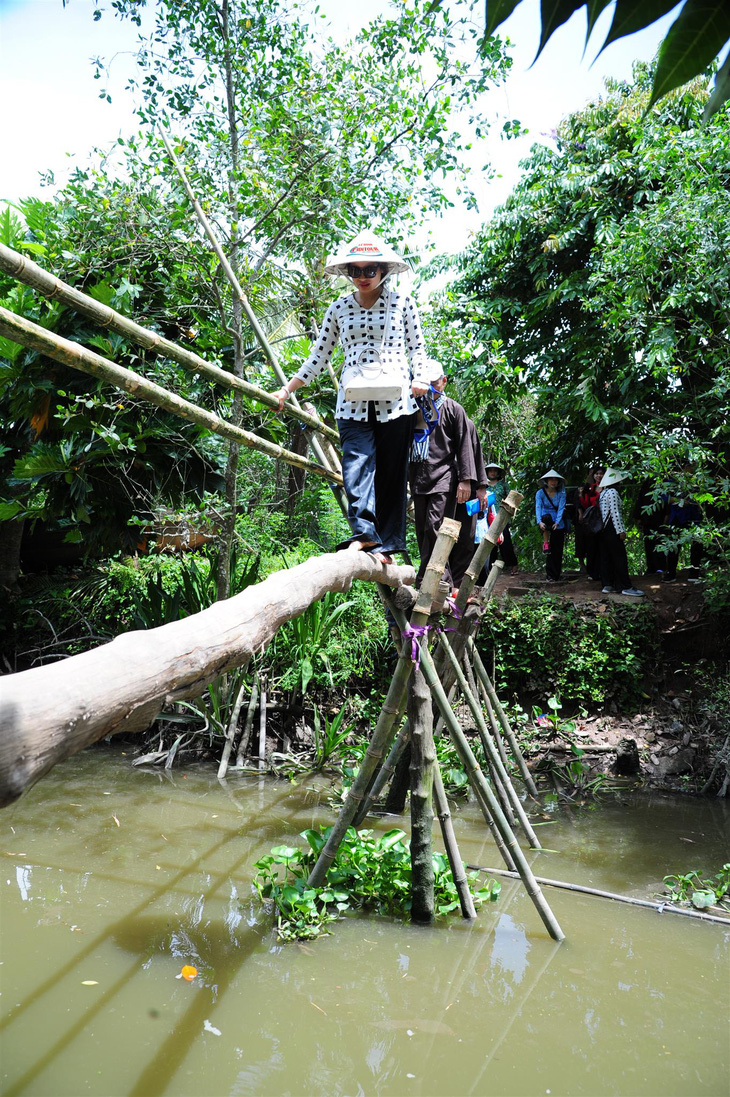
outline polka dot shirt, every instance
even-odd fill
[[[306,384],[324,370],[339,341],[344,353],[343,373],[352,365],[378,360],[378,356],[389,374],[395,373],[403,379],[402,395],[394,401],[373,401],[376,417],[381,423],[415,412],[417,407],[410,390],[411,380],[424,381],[426,353],[416,306],[409,295],[386,289],[372,307],[368,310],[359,305],[352,293],[335,301],[326,312],[318,338],[309,356],[295,375]],[[368,401],[346,401],[343,385],[340,379],[335,416],[340,419],[365,421],[368,417]],[[383,341],[388,293],[391,299],[388,329]]]

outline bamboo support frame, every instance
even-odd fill
[[[53,334],[36,324],[0,306],[0,335],[12,341],[39,351],[48,357],[72,368],[99,378],[136,397],[140,397],[169,412],[240,444],[314,473],[337,484],[342,484],[342,478],[328,467],[318,464],[228,422],[135,373],[74,342]]]
[[[522,850],[508,824],[497,799],[485,778],[459,723],[449,705],[446,694],[440,680],[429,651],[424,647],[421,658],[421,667],[438,706],[441,711],[458,752],[473,785],[479,788],[491,815],[513,860],[528,894],[551,937],[559,941],[564,939],[564,934],[543,895]],[[404,616],[391,602],[391,610],[400,628],[405,628],[406,622]]]
[[[433,862],[433,786],[436,757],[433,739],[433,711],[430,693],[420,669],[414,668],[408,683],[408,717],[411,728],[410,801],[411,833],[410,849],[411,867],[411,920],[418,924],[431,924],[435,916],[434,889],[435,876]],[[418,641],[421,648],[427,643],[425,636]]]
[[[112,330],[141,346],[177,363],[188,370],[194,371],[225,387],[238,390],[248,397],[274,410],[279,407],[276,398],[265,390],[207,361],[195,353],[186,349],[128,318],[59,279],[25,256],[0,243],[0,269],[50,300],[57,300],[106,329]],[[287,401],[283,412],[336,443],[340,440],[337,431],[323,423],[313,411],[292,405]]]
[[[376,770],[390,746],[395,733],[394,726],[402,707],[408,681],[414,665],[404,643],[387,694],[365,755],[336,822],[308,879],[309,887],[321,886],[328,870],[334,861],[343,837],[357,815]],[[413,625],[427,624],[431,604],[450,552],[458,537],[460,524],[448,519],[442,523],[412,616]],[[400,614],[401,630],[407,625],[405,618]]]

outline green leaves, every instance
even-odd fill
[[[728,898],[730,891],[730,863],[725,863],[719,873],[711,878],[705,878],[697,869],[683,874],[672,874],[664,877],[664,884],[673,902],[691,906],[699,910],[705,910],[714,906],[719,906],[724,910],[730,909]]]
[[[404,831],[395,828],[379,836],[374,831],[347,829],[335,862],[329,871],[327,884],[319,889],[307,888],[306,880],[333,828],[329,827],[323,831],[307,830],[301,833],[311,849],[307,852],[285,846],[276,847],[256,863],[257,874],[253,883],[263,900],[272,902],[277,914],[278,935],[285,940],[313,938],[329,932],[327,926],[344,913],[361,909],[371,909],[383,914],[406,917],[410,909],[410,886],[411,876],[409,844]],[[459,909],[459,902],[446,855],[437,851],[433,854],[436,913],[442,916]],[[491,880],[472,892],[476,905],[498,899],[501,885]],[[480,873],[472,871],[467,876],[475,884]]]
[[[658,62],[649,107],[666,94],[703,72],[717,55],[720,49],[730,38],[730,7],[725,0],[687,0],[678,17],[669,30],[660,47]],[[715,101],[718,107],[728,98],[717,87]]]
[[[684,6],[662,42],[649,107],[653,105],[664,96],[704,72],[730,40],[730,7],[725,0],[685,0]],[[664,16],[676,6],[675,0],[617,0],[612,23],[602,48],[619,39],[643,29]],[[587,42],[598,18],[611,0],[541,0],[541,34],[537,57],[541,52],[554,31],[583,6],[587,9]],[[490,36],[513,12],[521,0],[486,0],[485,33]],[[716,83],[707,116],[714,114],[730,97],[730,86],[726,63]]]

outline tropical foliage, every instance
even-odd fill
[[[667,97],[647,116],[652,76],[647,66],[636,65],[634,84],[609,83],[606,96],[563,121],[550,145],[534,145],[521,180],[501,210],[454,263],[459,276],[442,294],[440,326],[460,326],[463,358],[459,371],[465,403],[484,423],[500,422],[502,405],[523,402],[522,432],[511,437],[523,447],[518,460],[531,483],[550,464],[561,468],[578,484],[587,466],[597,459],[630,469],[638,478],[651,477],[662,489],[693,497],[705,510],[704,540],[717,552],[725,551],[729,482],[727,476],[730,284],[730,132],[726,110],[702,125],[707,83],[702,79]]]
[[[652,89],[650,105],[698,75],[719,56],[730,40],[730,10],[724,0],[686,0],[660,46],[659,58]],[[612,22],[602,48],[623,37],[638,32],[672,11],[677,5],[671,0],[648,3],[644,0],[618,0],[614,9]],[[542,24],[538,55],[556,30],[576,12],[585,8],[587,19],[586,45],[600,16],[612,0],[560,0],[553,2],[541,1]],[[486,0],[486,32],[493,33],[510,15],[522,0]],[[714,113],[730,98],[730,53],[718,73],[714,90],[707,107],[707,115]]]

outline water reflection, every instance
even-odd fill
[[[296,840],[296,833],[329,817],[315,790],[231,780],[222,789],[203,771],[153,785],[111,751],[83,755],[57,770],[4,817],[15,827],[4,839],[8,866],[2,900],[5,985],[2,1058],[3,1094],[63,1095],[246,1094],[510,1094],[707,1093],[726,1091],[728,1056],[724,1026],[730,934],[724,929],[561,892],[549,897],[569,937],[560,947],[550,941],[520,885],[510,882],[474,925],[453,920],[431,929],[381,919],[347,918],[328,939],[300,946],[277,943],[251,889],[252,863],[272,845]],[[539,854],[542,873],[616,889],[616,848],[632,886],[647,889],[661,873],[662,859],[676,856],[680,836],[704,834],[703,856],[720,864],[724,819],[702,805],[692,819],[673,801],[671,814],[660,805],[665,847],[647,824],[645,805],[626,804],[551,824],[550,844],[557,854]],[[488,864],[492,854],[482,821],[466,811],[456,818],[464,858]],[[177,978],[184,963],[198,968],[192,983]],[[642,826],[648,830],[649,850],[637,847]],[[68,801],[87,805],[69,818]]]

